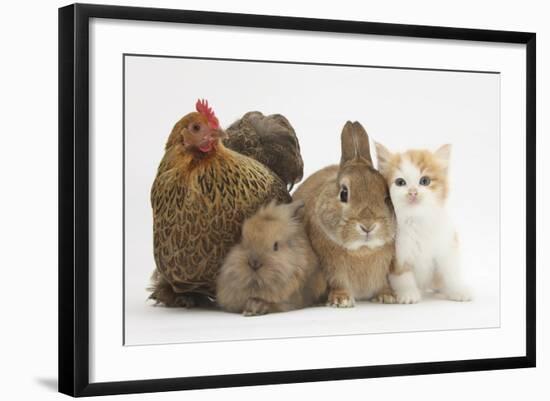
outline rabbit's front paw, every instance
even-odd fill
[[[265,314],[269,312],[269,304],[262,300],[257,298],[250,298],[246,303],[243,312],[243,316],[254,316],[261,315]]]
[[[416,288],[411,288],[397,292],[396,293],[396,299],[397,303],[402,304],[412,304],[417,303],[421,300],[421,295],[420,291]]]
[[[329,293],[328,299],[327,306],[342,308],[347,308],[354,307],[355,303],[353,298],[347,291],[341,290],[334,290]]]

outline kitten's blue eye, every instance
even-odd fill
[[[431,182],[431,179],[429,177],[425,176],[424,176],[420,178],[419,184],[424,186],[428,186]]]
[[[402,178],[398,178],[395,180],[395,184],[398,186],[404,186],[406,185],[406,181]]]

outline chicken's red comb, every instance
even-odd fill
[[[199,99],[196,104],[196,110],[207,118],[209,126],[213,129],[218,129],[219,127],[219,122],[214,112],[210,106],[209,108],[208,101],[203,99]]]

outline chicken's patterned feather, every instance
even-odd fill
[[[176,167],[165,161],[161,162],[158,174],[153,186],[151,196],[154,219],[154,254],[157,267],[163,279],[169,282],[176,293],[200,293],[210,296],[215,296],[215,282],[218,271],[224,258],[231,247],[239,240],[243,221],[250,216],[262,205],[273,199],[283,202],[291,202],[290,197],[283,182],[261,163],[228,149],[224,149],[223,157],[213,157],[206,162],[198,164],[190,171]]]

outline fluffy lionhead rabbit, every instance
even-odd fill
[[[306,307],[320,301],[326,293],[326,281],[319,267],[318,260],[310,245],[302,222],[298,215],[304,203],[299,201],[288,204],[276,205],[274,201],[262,208],[255,214],[244,222],[241,241],[231,249],[222,266],[217,281],[217,301],[222,308],[228,311],[242,313],[247,316],[286,311]]]
[[[355,299],[372,299],[383,302],[394,302],[387,278],[394,255],[395,217],[386,182],[382,175],[373,167],[370,151],[368,135],[360,123],[347,121],[341,135],[342,152],[340,165],[327,167],[311,175],[296,191],[292,198],[305,201],[305,223],[310,240],[328,280],[328,305],[339,307],[353,307]]]

